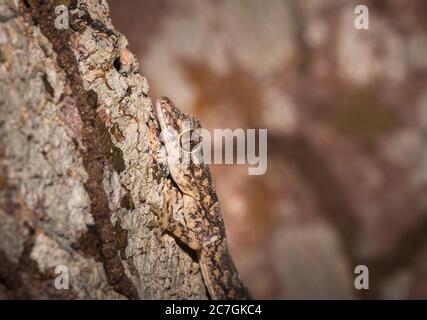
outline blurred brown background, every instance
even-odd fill
[[[114,25],[127,36],[132,51],[139,57],[141,72],[148,78],[152,98],[167,94],[182,109],[199,117],[206,128],[268,128],[268,172],[262,176],[248,176],[246,166],[230,165],[211,166],[220,198],[232,253],[242,276],[256,298],[427,298],[427,2],[422,0],[358,1],[324,0],[320,1],[250,0],[135,0],[129,1],[109,0]],[[354,267],[359,264],[368,265],[371,289],[358,291],[354,287]],[[354,8],[359,3],[369,7],[370,30],[356,30]]]

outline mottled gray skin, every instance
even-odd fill
[[[189,130],[196,130],[201,128],[201,124],[195,117],[184,114],[166,97],[162,97],[157,100],[156,107],[157,117],[161,128],[167,155],[167,163],[170,175],[182,194],[184,206],[183,208],[184,222],[174,218],[171,202],[174,201],[176,190],[170,182],[166,184],[165,198],[167,203],[167,209],[161,224],[162,231],[168,231],[190,248],[196,251],[206,287],[212,299],[250,299],[249,291],[243,284],[236,268],[228,251],[225,229],[217,197],[209,168],[206,164],[196,162],[182,163],[187,149],[193,152],[201,152],[201,145],[196,146],[192,149],[183,148],[186,142],[190,143],[188,137],[183,139],[183,134]]]

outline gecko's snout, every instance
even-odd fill
[[[156,104],[159,107],[165,107],[172,104],[171,100],[167,97],[166,96],[162,96],[158,98]]]
[[[170,99],[169,98],[165,96],[162,96],[158,98],[157,101],[161,103],[170,104],[172,103]]]

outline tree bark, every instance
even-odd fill
[[[127,47],[127,39],[114,30],[106,1],[0,0],[0,298],[22,298],[45,299],[59,298],[102,299],[206,299],[207,295],[198,264],[191,252],[178,245],[171,236],[159,234],[158,223],[164,209],[163,187],[165,179],[153,157],[153,150],[156,140],[148,82],[139,72],[138,62]],[[62,4],[68,6],[69,28],[59,30],[55,25],[55,7]],[[69,289],[58,289],[54,282],[65,273],[58,272],[57,266],[64,266],[69,273]]]

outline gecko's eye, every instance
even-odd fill
[[[180,137],[179,142],[180,140],[180,146],[183,151],[191,153],[195,151],[200,147],[203,140],[200,130],[188,129],[181,134]]]

